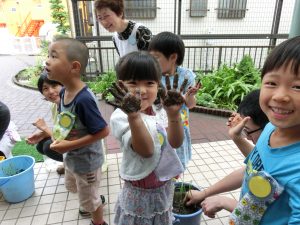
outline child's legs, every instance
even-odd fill
[[[65,166],[65,186],[67,190],[73,193],[76,193],[77,192],[77,188],[76,179],[73,173],[69,170],[67,166]]]
[[[102,223],[103,221],[103,209],[102,202],[100,196],[99,190],[101,175],[101,168],[87,174],[75,174],[80,204],[86,212],[91,212],[92,216],[92,219],[95,224]]]

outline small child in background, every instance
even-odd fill
[[[36,126],[39,130],[30,135],[26,139],[26,143],[32,145],[36,144],[36,148],[40,154],[45,155],[54,160],[61,162],[63,162],[63,156],[59,153],[50,149],[50,145],[52,142],[51,135],[52,137],[52,131],[50,127],[49,128],[43,118],[38,118],[32,125]],[[57,112],[58,106],[60,102],[60,98],[59,94],[62,88],[62,84],[58,82],[53,80],[49,80],[47,77],[47,73],[43,72],[40,76],[37,84],[39,92],[45,97],[45,100],[51,102],[51,113],[53,122],[54,124],[57,116]],[[64,169],[63,165],[59,165],[56,170],[58,174],[64,174]]]
[[[121,58],[116,67],[117,78],[120,80],[111,91],[115,98],[117,103],[121,109],[116,109],[111,116],[110,122],[113,135],[120,141],[123,153],[123,157],[120,172],[121,178],[125,181],[117,202],[115,208],[116,213],[115,218],[115,224],[120,225],[172,225],[172,207],[174,188],[174,183],[172,179],[183,172],[183,168],[177,155],[174,148],[181,146],[183,139],[183,128],[180,116],[180,108],[184,102],[184,98],[180,93],[169,86],[166,95],[162,94],[162,103],[164,108],[155,106],[154,103],[157,98],[161,74],[160,67],[156,59],[146,52],[132,52]],[[168,117],[168,125],[165,124],[164,117]],[[164,129],[168,126],[168,132]]]
[[[50,146],[51,149],[64,155],[65,171],[65,185],[68,191],[78,193],[80,205],[84,210],[91,213],[92,217],[90,225],[106,225],[103,216],[103,208],[102,201],[100,197],[99,189],[101,174],[101,166],[104,158],[102,149],[101,140],[109,134],[109,129],[98,108],[97,100],[91,90],[87,88],[86,84],[80,80],[80,76],[84,73],[88,60],[89,53],[87,47],[79,41],[71,38],[58,38],[49,45],[49,56],[46,62],[46,70],[48,74],[48,78],[58,81],[64,86],[60,94],[59,115],[54,128],[57,127],[64,131],[58,134],[55,131],[53,134],[56,139]],[[62,134],[67,134],[67,138],[61,138]]]
[[[227,124],[229,128],[228,133],[241,152],[247,157],[254,147],[263,129],[269,121],[268,119],[260,107],[259,100],[260,90],[254,90],[245,96],[245,97],[239,105],[237,112],[232,114],[229,118]],[[187,205],[197,204],[201,203],[201,206],[205,215],[212,218],[215,218],[216,213],[224,209],[230,212],[236,207],[237,203],[235,199],[224,196],[216,195],[225,192],[232,191],[241,187],[243,179],[244,167],[234,171],[219,181],[212,185],[201,191],[192,191],[186,195]],[[245,137],[253,142],[246,141]]]
[[[267,117],[260,107],[259,102],[260,89],[253,91],[246,95],[239,105],[237,111],[237,113],[233,113],[229,118],[227,123],[228,129],[229,127],[228,133],[230,137],[241,151],[246,158],[252,150],[264,128],[269,121]],[[245,139],[246,138],[250,141],[246,141]]]
[[[184,128],[184,142],[180,147],[176,149],[178,155],[184,168],[186,168],[188,163],[191,159],[192,154],[191,139],[190,131],[189,126],[189,109],[193,108],[196,104],[195,96],[197,92],[200,88],[200,83],[195,84],[195,79],[196,75],[190,70],[180,66],[183,63],[185,51],[185,47],[183,42],[179,36],[174,34],[170,32],[162,32],[154,36],[149,46],[149,51],[158,61],[161,67],[162,73],[162,77],[161,82],[165,88],[166,84],[166,78],[168,78],[173,85],[175,74],[178,74],[179,79],[178,86],[180,87],[187,78],[187,83],[186,87],[183,91],[185,102],[181,109],[181,117]]]

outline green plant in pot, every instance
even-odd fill
[[[175,185],[173,203],[173,214],[175,218],[174,225],[199,225],[200,223],[202,210],[200,206],[198,205],[186,206],[185,202],[184,201],[186,193],[190,191],[191,190],[198,190],[200,189],[190,183],[180,182],[176,182]]]

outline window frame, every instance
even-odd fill
[[[126,18],[135,19],[155,19],[157,16],[157,0],[126,0],[124,1],[125,7],[125,16]],[[142,3],[143,6],[137,6],[136,3]]]
[[[190,13],[190,17],[205,17],[207,16],[208,6],[208,0],[190,0],[190,10],[189,8]],[[206,6],[206,8],[199,9],[199,8],[195,10],[192,8],[195,8],[191,6],[193,6],[193,2],[196,2],[199,1],[199,6],[200,4]]]
[[[241,19],[245,18],[247,9],[247,0],[219,0],[218,2],[218,6],[217,10],[218,12],[217,18],[220,19]]]

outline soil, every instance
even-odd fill
[[[185,206],[184,200],[186,193],[190,190],[198,190],[198,189],[188,184],[185,184],[181,185],[181,184],[175,187],[175,189],[173,203],[173,213],[179,214],[182,215],[190,214],[194,213],[200,209],[202,208],[198,205]]]

